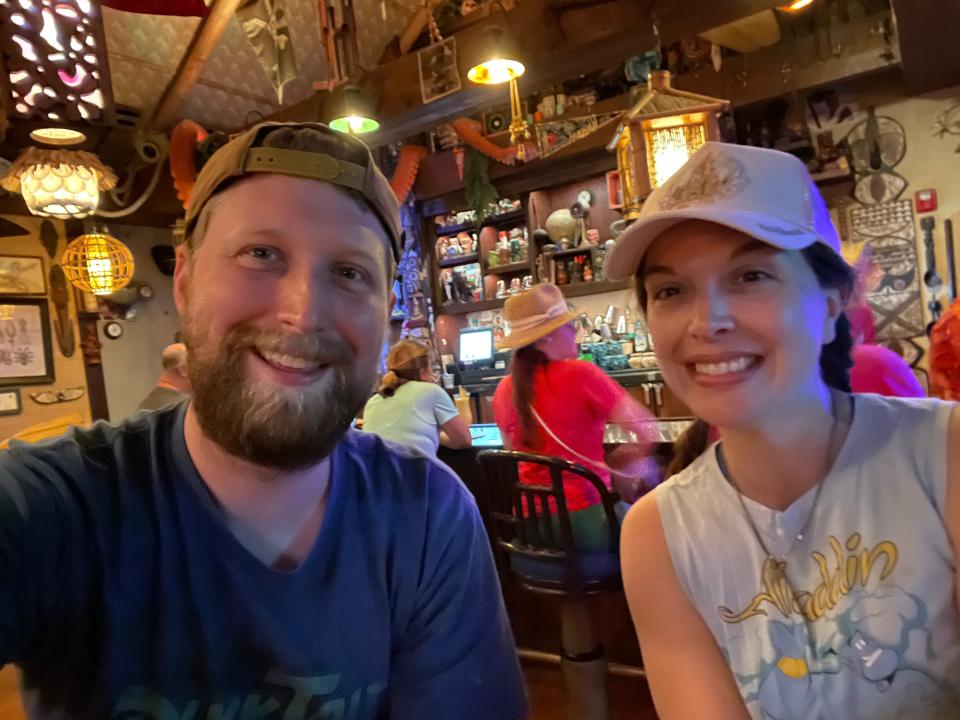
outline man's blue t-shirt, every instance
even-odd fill
[[[332,454],[330,495],[321,532],[307,560],[293,573],[262,565],[231,533],[225,515],[202,481],[187,452],[183,434],[184,405],[137,416],[117,428],[102,424],[33,446],[19,445],[0,455],[0,665],[14,661],[24,670],[25,692],[33,717],[174,720],[273,718],[509,720],[526,717],[523,685],[487,539],[472,497],[459,480],[434,461],[403,453],[371,434],[348,432]]]

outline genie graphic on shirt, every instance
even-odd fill
[[[763,664],[756,672],[734,673],[741,688],[754,688],[744,696],[754,716],[768,720],[826,720],[829,716],[863,720],[874,717],[879,701],[887,711],[885,718],[936,720],[956,718],[960,699],[945,678],[932,677],[928,669],[933,653],[930,633],[926,626],[928,611],[923,601],[888,582],[878,587],[877,579],[894,576],[898,555],[893,542],[860,549],[860,538],[854,535],[843,546],[834,538],[828,539],[836,552],[836,573],[829,572],[824,556],[812,552],[823,582],[810,593],[791,589],[785,573],[786,562],[768,558],[760,574],[764,588],[740,614],[720,607],[720,614],[726,623],[746,623],[749,619],[765,617],[744,632],[743,642],[760,641],[766,648]],[[846,558],[839,550],[844,547],[851,553]],[[779,609],[784,621],[773,619]],[[763,633],[769,634],[769,642],[762,642]]]

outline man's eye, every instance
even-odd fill
[[[277,260],[279,256],[277,252],[273,249],[268,247],[254,247],[247,251],[247,254],[254,259],[263,262],[271,262]]]
[[[351,265],[349,265],[336,267],[336,272],[339,277],[351,282],[358,281],[364,282],[368,280],[369,275],[364,269]]]

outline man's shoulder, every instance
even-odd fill
[[[65,473],[72,476],[82,470],[115,473],[121,466],[145,460],[156,453],[169,451],[169,438],[180,408],[172,406],[158,411],[141,412],[115,425],[101,420],[88,427],[76,427],[59,436],[32,443],[13,441],[7,451],[0,453],[0,481],[4,476],[29,474],[60,475]]]

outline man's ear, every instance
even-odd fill
[[[173,279],[174,301],[181,318],[185,313],[191,272],[192,271],[192,260],[190,251],[185,243],[179,245],[176,249],[175,254],[176,262]]]

